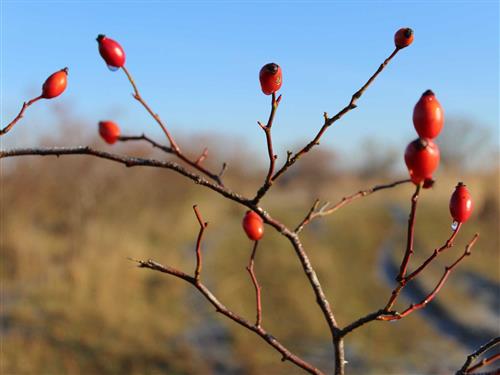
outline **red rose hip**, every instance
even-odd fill
[[[263,236],[264,232],[264,226],[262,218],[254,211],[247,211],[243,219],[242,225],[244,230],[247,235],[251,240],[256,241],[260,240]]]
[[[406,165],[407,165],[412,182],[416,184],[419,184],[427,179],[432,179],[432,175],[439,165],[440,155],[438,147],[435,143],[430,140],[420,138],[413,141],[407,146],[404,157]]]
[[[115,123],[111,121],[103,121],[99,122],[99,133],[102,138],[109,144],[113,144],[117,141],[120,136],[120,130],[119,126]]]
[[[421,97],[414,107],[413,116],[413,121],[415,129],[420,137],[433,139],[437,137],[443,128],[444,118],[444,113],[441,105],[431,90],[428,90],[423,93]]]
[[[262,90],[265,95],[270,95],[274,93],[279,90],[282,84],[282,71],[280,66],[274,63],[269,63],[262,67],[260,71],[259,77]]]
[[[467,221],[472,213],[473,209],[473,205],[471,196],[465,184],[459,182],[456,187],[451,197],[449,206],[451,215],[456,222],[461,223]]]
[[[62,94],[65,90],[67,86],[67,82],[68,68],[63,69],[54,73],[46,79],[43,85],[42,89],[42,93],[41,97],[46,99],[50,99],[58,96]]]
[[[399,49],[405,48],[406,47],[410,45],[413,41],[414,37],[414,33],[412,29],[410,28],[400,28],[395,34],[394,38],[395,46]]]
[[[100,54],[106,63],[109,67],[117,69],[125,65],[125,53],[123,49],[119,43],[114,40],[109,38],[104,35],[100,34],[97,38],[98,45]]]

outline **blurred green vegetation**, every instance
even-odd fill
[[[254,320],[254,290],[245,269],[252,246],[240,226],[245,209],[166,170],[127,168],[102,160],[79,156],[56,158],[25,157],[15,160],[2,160],[1,207],[1,374],[294,374],[302,372],[285,362],[261,339],[219,315],[187,283],[153,271],[138,269],[127,257],[155,260],[191,272],[194,268],[194,247],[198,226],[191,206],[197,203],[208,226],[203,246],[204,262],[202,277],[223,303],[250,320]],[[406,233],[390,213],[396,206],[407,212],[413,187],[408,184],[358,200],[329,217],[314,221],[302,233],[303,242],[341,325],[384,306],[392,290],[382,275],[380,260],[382,247],[389,240],[397,247],[398,260],[402,257]],[[329,333],[294,251],[284,238],[268,227],[257,254],[256,272],[263,289],[264,326],[288,347],[328,371],[332,365]],[[349,374],[449,373],[463,362],[468,348],[435,330],[424,315],[416,313],[397,323],[372,322],[345,339]],[[475,214],[458,238],[456,247],[448,251],[421,276],[430,290],[440,277],[444,266],[461,254],[464,245],[477,230],[482,235],[471,256],[459,266],[460,270],[471,270],[496,283],[500,282],[499,261],[498,170],[464,176],[475,199]],[[262,204],[275,217],[293,228],[303,217],[316,197],[334,202],[362,188],[388,182],[403,176],[384,176],[383,181],[371,175],[341,172],[328,168],[315,174],[298,172],[271,191]],[[423,191],[417,216],[415,261],[423,259],[448,238],[451,224],[447,200],[458,179],[442,172],[434,189]],[[455,284],[455,273],[436,299],[464,322],[472,325],[476,318],[471,311],[477,302]],[[258,187],[264,173],[245,170],[244,155],[230,161],[225,184],[248,195]],[[145,149],[128,146],[119,150],[144,155]],[[411,302],[402,298],[397,307],[404,308]]]

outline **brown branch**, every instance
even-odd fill
[[[16,117],[6,126],[2,129],[0,131],[0,136],[4,135],[11,130],[18,121],[24,116],[24,112],[25,112],[27,108],[37,101],[43,98],[42,97],[41,95],[37,97],[32,99],[27,102],[24,102],[20,111]]]
[[[375,192],[380,190],[392,188],[405,183],[411,182],[411,179],[405,179],[382,185],[377,185],[369,189],[363,190],[349,196],[343,197],[339,202],[332,206],[328,201],[320,207],[319,205],[320,201],[316,200],[306,216],[299,224],[296,228],[294,232],[299,233],[309,223],[316,218],[326,216],[332,214],[341,208],[351,203],[359,198],[365,197]]]
[[[357,107],[356,103],[370,85],[375,79],[384,69],[399,50],[397,47],[386,60],[381,64],[377,70],[357,92],[353,94],[349,103],[333,117],[329,118],[325,112],[324,117],[324,123],[323,125],[313,140],[292,156],[287,158],[286,163],[273,175],[272,180],[274,182],[291,166],[302,156],[311,150],[314,146],[318,145],[321,138],[328,128],[333,124],[340,119],[347,113]],[[259,195],[263,196],[267,191],[264,191]],[[256,196],[256,200],[260,199],[260,197]]]
[[[401,264],[399,273],[396,279],[398,281],[402,280],[405,277],[410,258],[414,251],[414,229],[415,225],[416,211],[419,195],[422,185],[418,184],[413,195],[411,200],[412,204],[408,222],[407,238],[407,242],[405,254]]]
[[[416,269],[410,274],[405,277],[405,282],[409,281],[416,277],[421,272],[442,252],[452,247],[454,240],[458,234],[462,223],[459,223],[458,225],[444,245],[439,248],[435,249],[431,255]]]
[[[463,259],[471,254],[471,248],[473,247],[479,236],[478,234],[475,234],[471,241],[467,245],[464,252],[454,263],[449,266],[445,267],[445,270],[441,278],[435,288],[431,291],[429,295],[420,302],[416,304],[411,304],[407,309],[400,313],[396,315],[385,315],[378,318],[380,320],[389,321],[402,319],[413,312],[422,308],[432,301],[441,289],[452,271]]]
[[[449,239],[446,241],[444,245],[439,248],[436,248],[428,258],[418,267],[410,274],[404,277],[398,281],[398,284],[392,292],[389,300],[386,305],[385,310],[390,311],[394,305],[400,293],[409,281],[416,277],[421,272],[442,252],[447,249],[452,247],[454,240],[458,234],[462,224],[459,224],[452,233]]]
[[[500,359],[500,353],[497,353],[493,355],[482,360],[478,363],[470,368],[469,369],[466,374],[470,374],[480,368],[488,365]],[[497,369],[495,372],[498,374],[500,371],[500,369]]]
[[[194,211],[200,226],[200,228],[196,243],[196,266],[195,270],[194,277],[197,282],[199,281],[202,268],[201,244],[204,232],[208,225],[208,222],[206,222],[202,219],[201,214],[198,209],[197,205],[194,205],[193,208]]]
[[[255,289],[256,297],[256,321],[255,326],[260,328],[262,321],[262,313],[261,292],[261,288],[256,277],[254,270],[254,262],[258,245],[258,241],[255,241],[249,262],[246,268],[250,275],[253,284]]]
[[[276,94],[272,92],[271,101],[271,111],[266,125],[264,125],[260,122],[258,122],[259,126],[265,131],[269,160],[269,167],[268,172],[263,185],[258,191],[256,195],[255,204],[257,204],[263,195],[261,192],[267,191],[272,184],[272,176],[274,172],[275,168],[275,164],[277,157],[274,153],[273,149],[272,136],[271,131],[276,112],[282,97],[281,94],[276,100]]]
[[[144,134],[143,134],[139,136],[122,136],[118,137],[118,141],[124,142],[133,141],[145,141],[149,143],[150,143],[153,148],[157,148],[167,153],[173,153],[173,151],[170,147],[162,145],[163,144],[158,143]]]
[[[234,192],[220,184],[209,181],[201,176],[187,170],[175,162],[134,157],[130,157],[93,149],[87,146],[79,146],[75,147],[36,148],[25,148],[0,151],[0,158],[12,157],[30,155],[46,156],[51,155],[57,156],[66,155],[89,155],[108,160],[120,163],[128,167],[142,166],[169,169],[174,171],[188,178],[197,184],[207,187],[216,192],[229,199],[244,205],[250,208],[254,208],[250,199],[244,197]]]
[[[500,344],[500,336],[494,338],[480,347],[475,351],[467,356],[466,360],[462,367],[456,372],[456,375],[464,375],[468,373],[473,362],[483,354],[494,347]]]
[[[242,326],[255,333],[281,354],[283,361],[287,360],[311,374],[320,375],[324,375],[321,371],[291,352],[273,336],[260,326],[253,325],[246,320],[230,310],[216,298],[214,294],[203,284],[198,280],[193,277],[188,275],[181,271],[171,267],[162,265],[152,260],[143,261],[141,260],[136,260],[140,268],[146,268],[171,275],[184,280],[192,285],[215,307],[216,311],[227,317]]]
[[[52,155],[58,156],[63,155],[88,155],[113,161],[124,165],[128,167],[143,166],[170,169],[188,178],[197,184],[204,186],[231,200],[249,208],[256,212],[261,216],[265,223],[271,226],[282,235],[289,240],[302,266],[304,272],[316,297],[316,301],[319,306],[328,325],[332,336],[332,340],[335,350],[339,354],[336,358],[336,368],[343,368],[344,364],[342,349],[342,341],[337,340],[339,329],[331,308],[323,290],[321,284],[305,250],[297,234],[292,231],[283,224],[271,217],[266,211],[254,204],[252,200],[238,194],[223,186],[211,182],[200,176],[185,169],[174,162],[123,156],[93,149],[89,147],[75,147],[71,148],[31,148],[0,151],[0,158],[13,157],[25,155],[37,155],[41,156]],[[340,375],[343,374],[343,370],[336,373]]]
[[[157,113],[154,112],[144,100],[140,94],[133,78],[129,71],[128,71],[124,65],[122,68],[128,79],[133,88],[134,92],[133,97],[141,104],[157,123],[159,125],[166,136],[170,144],[170,148],[173,154],[174,154],[180,159],[192,167],[196,169],[219,184],[219,185],[223,185],[220,175],[211,172],[199,164],[198,160],[191,160],[183,154],[181,150],[168,130],[166,126]]]
[[[383,309],[380,309],[380,310],[370,313],[363,317],[358,319],[355,321],[349,324],[341,330],[340,334],[342,337],[345,336],[351,332],[369,322],[376,320],[381,316],[388,313]]]
[[[133,78],[126,67],[124,65],[122,68],[134,90],[134,97],[138,102],[142,104],[142,105],[158,124],[166,136],[170,144],[170,146],[174,152],[180,150],[178,146],[170,133],[161,119],[158,114],[154,113],[152,109],[149,106],[143,99],[139,92],[138,88]]]

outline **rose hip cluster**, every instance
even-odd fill
[[[99,53],[107,65],[112,70],[116,70],[123,67],[125,63],[126,57],[124,50],[120,44],[112,39],[100,34],[97,38]],[[282,71],[280,66],[275,63],[268,63],[261,68],[259,75],[262,92],[267,95],[275,94],[281,88],[282,82]],[[245,232],[250,239],[254,241],[258,241],[262,238],[264,231],[264,224],[262,219],[255,211],[248,211],[245,215],[242,223]],[[99,121],[98,128],[98,132],[105,142],[109,144],[114,144],[119,140],[121,133],[119,126],[114,121]]]
[[[443,128],[444,118],[443,110],[439,102],[431,90],[426,90],[415,106],[413,114],[413,123],[419,137],[407,146],[405,154],[405,160],[412,181],[416,184],[423,184],[424,188],[432,187],[433,183],[433,174],[439,165],[440,155],[438,147],[433,141],[439,134]],[[99,53],[107,65],[112,71],[124,67],[126,57],[124,50],[120,44],[112,39],[100,34],[97,38]],[[259,79],[262,91],[266,95],[273,95],[282,87],[282,69],[277,63],[269,63],[260,68]],[[453,218],[458,222],[463,222],[469,218],[472,208],[471,199],[466,187],[461,182],[457,187],[450,203],[450,208]],[[262,219],[256,212],[248,211],[245,215],[242,222],[244,231],[251,240],[256,241],[261,239],[264,232],[264,224]],[[121,132],[119,127],[114,121],[99,121],[98,130],[103,140],[109,144],[114,144],[119,140]],[[65,89],[65,78],[59,73],[68,71],[63,69],[49,78],[44,86],[44,97],[51,97],[59,95]],[[413,30],[409,28],[401,28],[395,33],[394,42],[397,49],[405,48],[413,42],[414,36]],[[55,80],[55,75],[61,83],[46,83]]]
[[[440,156],[439,148],[433,141],[439,134],[443,128],[444,118],[443,110],[435,95],[431,90],[427,90],[422,95],[420,99],[414,107],[413,116],[413,123],[419,137],[408,145],[405,152],[405,162],[408,168],[411,180],[416,184],[423,183],[424,188],[431,187],[433,183],[432,176],[439,164]]]
[[[439,164],[440,158],[440,154],[438,146],[433,141],[440,133],[443,127],[444,121],[444,113],[441,105],[431,90],[427,90],[422,95],[420,99],[415,105],[413,113],[413,123],[419,137],[407,146],[404,157],[412,182],[417,185],[421,184],[425,188],[431,188],[434,182],[432,176]],[[466,222],[472,213],[472,200],[467,188],[461,181],[456,187],[450,201],[450,212],[454,220],[458,223]]]

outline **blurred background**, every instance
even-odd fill
[[[34,104],[20,123],[0,141],[2,149],[33,146],[89,145],[108,151],[162,159],[166,156],[141,143],[109,146],[97,137],[97,121],[114,119],[128,135],[147,134],[163,143],[162,133],[130,95],[131,89],[122,72],[109,72],[98,54],[95,38],[101,32],[119,41],[127,52],[127,64],[147,102],[161,115],[185,152],[194,156],[208,146],[207,165],[215,169],[227,161],[226,185],[250,197],[262,183],[267,161],[265,138],[255,121],[268,119],[269,99],[259,91],[258,70],[270,60],[281,64],[284,76],[283,97],[273,129],[279,165],[288,150],[296,150],[317,134],[324,110],[333,116],[393,50],[393,32],[408,25],[416,31],[414,44],[400,52],[358,103],[359,107],[329,129],[320,146],[296,164],[261,203],[273,216],[294,228],[316,199],[334,202],[361,189],[407,177],[402,155],[408,142],[417,137],[411,122],[412,108],[424,90],[432,89],[445,109],[445,129],[438,139],[442,158],[434,189],[423,191],[417,214],[415,266],[449,238],[451,221],[448,210],[449,197],[458,180],[466,182],[474,198],[475,210],[452,249],[443,254],[399,299],[400,310],[429,292],[476,231],[482,235],[473,252],[451,276],[436,299],[425,308],[396,323],[374,322],[346,337],[347,371],[352,374],[448,374],[461,366],[467,353],[500,332],[499,213],[499,2],[199,2],[156,2],[2,1],[1,8],[1,127],[16,116],[23,101],[38,95],[45,77],[67,65],[70,69],[68,90],[59,98]],[[204,280],[227,306],[250,320],[254,318],[254,289],[245,270],[252,245],[240,227],[245,209],[168,171],[142,168],[127,169],[109,162],[81,156],[59,158],[26,157],[1,161],[0,374],[290,374],[301,373],[255,336],[214,312],[196,291],[186,283],[152,271],[138,269],[127,257],[156,260],[190,272],[195,266],[194,248],[198,227],[191,205],[197,204],[209,224],[204,241]],[[302,232],[303,242],[342,326],[367,313],[383,307],[393,286],[394,269],[404,253],[405,227],[413,187],[408,184],[361,199],[326,218],[314,222]],[[256,272],[263,289],[264,325],[289,348],[327,371],[331,370],[329,334],[297,258],[286,240],[268,228],[257,255]]]

